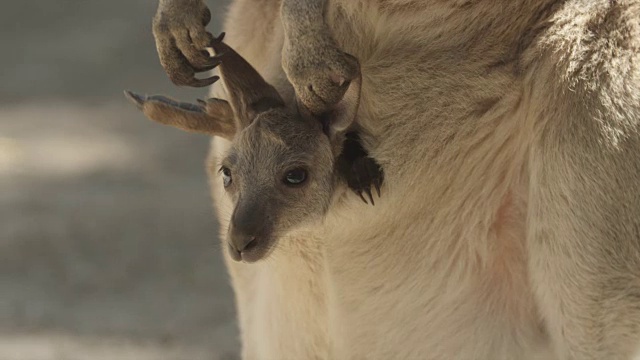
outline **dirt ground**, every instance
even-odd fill
[[[96,1],[49,0],[5,2],[0,9],[0,210],[0,360],[117,359],[236,359],[239,347],[232,295],[221,254],[203,166],[209,139],[148,122],[121,94],[125,88],[151,93],[160,92],[187,100],[205,96],[205,91],[173,88],[158,63],[150,27],[157,0],[120,0]],[[218,32],[226,1],[209,1],[214,17],[210,30]]]

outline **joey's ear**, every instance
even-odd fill
[[[354,122],[359,108],[361,88],[361,77],[359,76],[351,82],[348,89],[342,99],[327,112],[322,114],[312,114],[298,99],[297,104],[299,113],[306,118],[311,118],[322,123],[323,130],[328,137],[332,140],[338,135],[345,133]]]
[[[161,95],[153,95],[149,96],[136,94],[130,91],[125,91],[125,96],[131,100],[149,119],[163,124],[168,125],[187,131],[219,136],[231,140],[234,136],[236,132],[236,126],[233,112],[230,105],[226,101],[218,99],[210,99],[206,101],[199,100],[198,104],[179,102]]]
[[[261,75],[242,57],[230,47],[223,42],[224,32],[218,38],[213,40],[211,44],[212,48],[219,57],[221,62],[219,66],[221,76],[228,91],[230,103],[236,115],[238,123],[238,129],[242,129],[250,124],[258,114],[267,110],[279,107],[284,107],[284,102],[280,95],[275,88],[265,81]]]

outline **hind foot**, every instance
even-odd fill
[[[320,114],[329,110],[342,99],[351,82],[359,76],[360,71],[358,62],[356,58],[342,51],[335,42],[328,27],[325,23],[323,14],[326,0],[311,0],[307,1],[291,0],[283,0],[281,13],[285,31],[285,39],[282,54],[282,66],[298,97],[305,106],[315,114]]]

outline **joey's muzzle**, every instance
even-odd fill
[[[254,262],[260,260],[266,255],[273,240],[271,239],[270,228],[264,207],[260,206],[238,206],[234,211],[229,225],[228,236],[228,249],[232,258],[237,261]]]

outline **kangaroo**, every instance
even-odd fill
[[[294,93],[310,113],[319,114],[343,100],[353,63],[347,53],[358,59],[362,96],[355,116],[362,147],[384,170],[383,195],[372,208],[349,196],[330,204],[322,221],[297,227],[278,240],[278,248],[262,261],[249,264],[225,257],[236,296],[244,359],[632,359],[640,357],[640,122],[640,1],[576,0],[471,1],[467,0],[346,0],[318,1],[233,0],[225,24],[229,42],[281,93]],[[207,9],[201,1],[167,0],[160,3],[156,24],[182,18],[164,28],[153,26],[156,39],[165,38],[195,22],[194,34],[206,34],[202,20]],[[222,179],[210,165],[211,190],[221,225],[229,224],[234,202],[225,193]],[[159,53],[183,54],[183,66],[165,67],[172,78],[177,73],[195,74],[199,68],[174,42],[159,43]],[[207,162],[214,163],[232,144],[215,136]],[[195,41],[180,45],[200,49]]]

